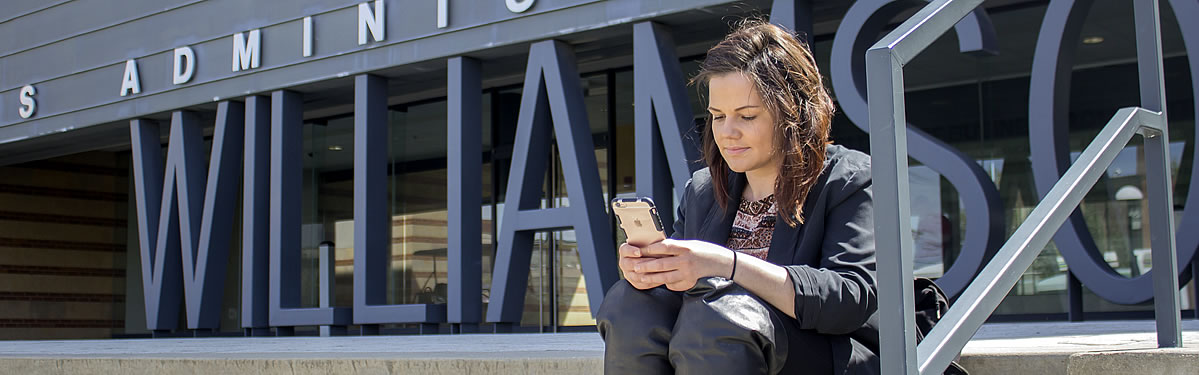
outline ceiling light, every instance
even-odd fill
[[[342,151],[343,149],[343,147],[338,145],[332,145],[334,146],[329,146],[328,149],[330,151]]]
[[[1081,41],[1085,44],[1097,44],[1101,43],[1105,40],[1103,37],[1099,36],[1089,36],[1091,37],[1086,37]]]

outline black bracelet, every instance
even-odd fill
[[[736,250],[732,250],[734,256],[733,257],[733,264],[732,271],[729,278],[727,278],[731,281],[734,279],[737,266],[737,252]]]

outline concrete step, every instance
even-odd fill
[[[1199,374],[1199,320],[1183,320],[1184,347],[1180,349],[1157,349],[1155,326],[1153,321],[1097,321],[1087,322],[997,323],[984,325],[962,352],[961,363],[973,374],[1183,374],[1192,375]]]
[[[422,336],[230,338],[0,341],[0,374],[204,374],[217,373],[300,374],[602,374],[603,343],[596,333],[564,333],[560,334],[487,334]],[[1199,321],[1184,321],[1184,349],[1156,349],[1153,322],[1137,321],[1066,323],[1013,323],[985,325],[963,352],[961,361],[972,374],[1199,374]]]

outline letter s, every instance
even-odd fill
[[[964,289],[1004,241],[1004,214],[998,190],[984,170],[971,158],[947,144],[908,124],[907,129],[910,156],[943,175],[958,191],[969,215],[961,255],[937,282],[949,296],[955,296]],[[882,29],[901,11],[924,5],[926,0],[859,0],[853,4],[837,30],[833,45],[830,69],[832,84],[842,109],[854,124],[864,131],[869,132],[869,112],[866,99],[865,64],[864,52],[880,38]],[[959,49],[965,53],[994,53],[996,44],[994,30],[984,11],[980,7],[955,26],[959,41]]]
[[[31,85],[25,85],[20,91],[19,98],[23,107],[19,108],[18,113],[21,118],[27,119],[33,116],[36,111],[36,101],[33,97],[36,93],[36,89]]]

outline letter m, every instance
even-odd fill
[[[236,102],[220,102],[218,108],[209,168],[205,179],[203,136],[202,128],[195,113],[183,111],[173,112],[165,168],[163,167],[161,140],[158,125],[152,121],[141,119],[132,120],[130,126],[135,179],[135,193],[142,280],[145,302],[147,329],[155,332],[176,329],[182,291],[186,298],[188,329],[215,329],[219,327],[221,296],[232,232],[244,135],[244,106]]]
[[[248,39],[246,33],[238,33],[234,35],[233,53],[232,62],[232,71],[235,72],[251,69],[258,68],[260,65],[261,33],[259,29],[255,29],[248,32]]]

